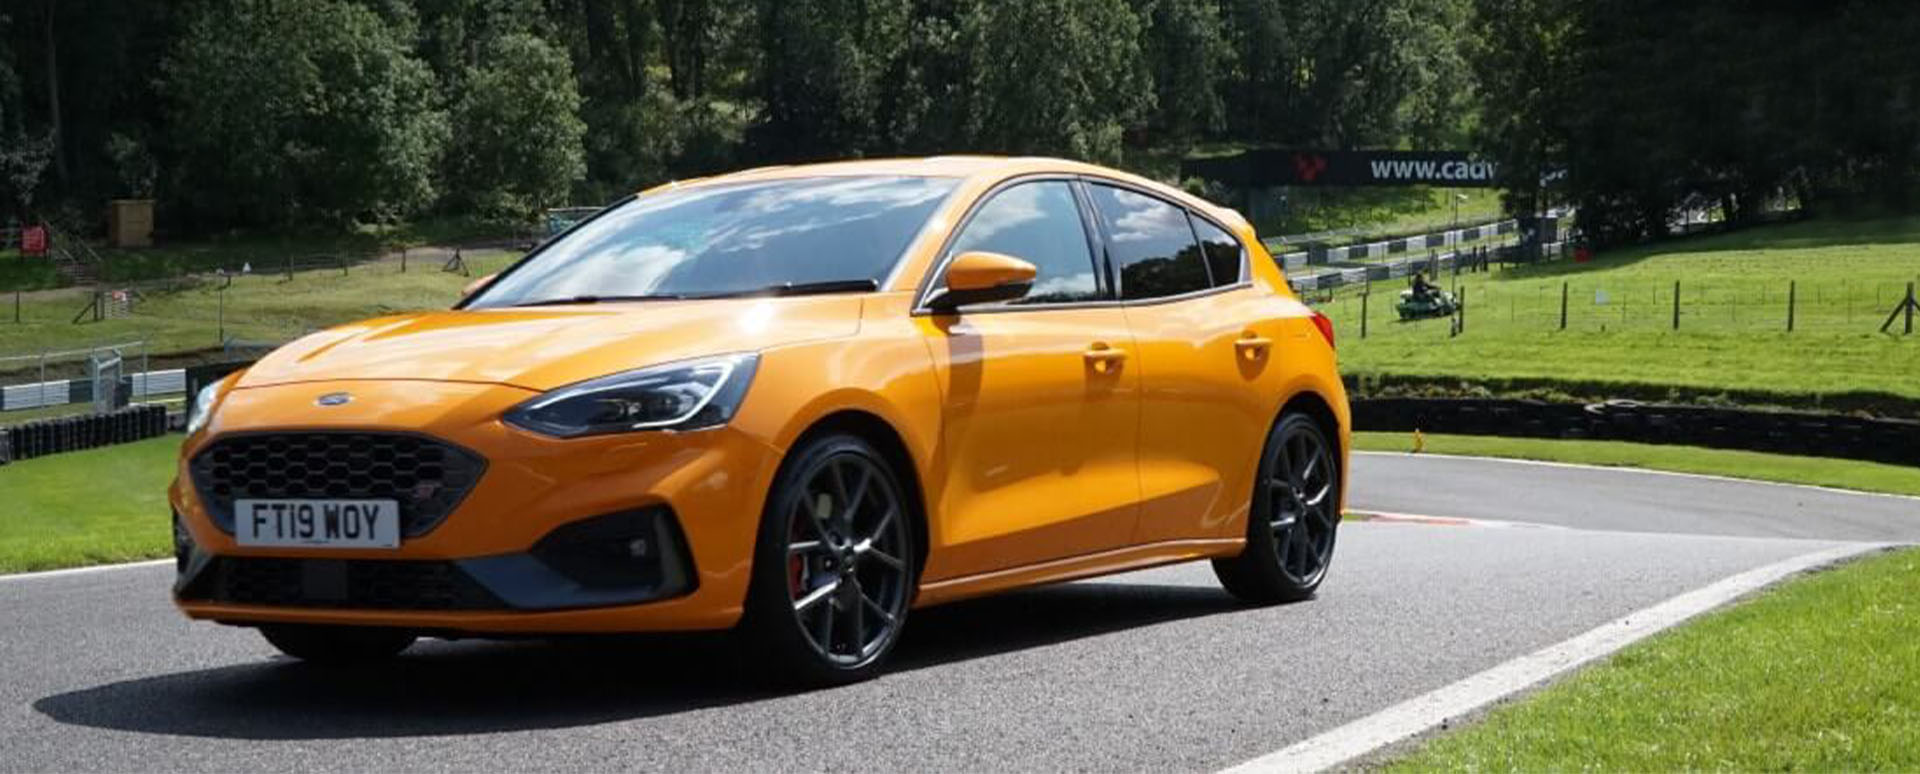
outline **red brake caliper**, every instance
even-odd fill
[[[791,597],[796,601],[805,595],[807,589],[804,584],[805,576],[805,561],[802,555],[790,552],[789,565],[789,589]],[[790,530],[789,543],[796,542],[800,536],[792,533],[798,531],[796,523],[795,529]]]

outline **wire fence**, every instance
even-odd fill
[[[1920,326],[1920,314],[1911,300],[1915,282],[1838,279],[1800,280],[1677,280],[1648,278],[1615,280],[1487,281],[1465,276],[1442,279],[1438,284],[1453,293],[1461,308],[1457,314],[1404,320],[1399,306],[1406,283],[1396,281],[1353,287],[1325,298],[1319,308],[1333,320],[1339,334],[1355,337],[1415,336],[1444,338],[1476,332],[1624,332],[1857,334],[1917,332],[1908,325]]]
[[[448,306],[471,279],[504,268],[519,253],[490,248],[473,251],[463,249],[406,251],[368,262],[333,255],[244,261],[225,270],[135,282],[107,282],[96,288],[0,294],[0,348],[33,358],[36,348],[18,345],[5,347],[9,324],[19,324],[25,338],[61,342],[39,349],[72,349],[72,341],[124,335],[151,338],[161,352],[224,346],[234,339],[283,342],[322,327],[390,312]]]

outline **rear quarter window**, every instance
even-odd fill
[[[1192,222],[1208,267],[1213,286],[1217,287],[1234,284],[1242,280],[1246,258],[1245,247],[1232,234],[1201,217],[1193,214]]]
[[[1108,254],[1118,272],[1121,298],[1129,300],[1160,298],[1204,290],[1212,286],[1207,267],[1185,209],[1151,196],[1126,189],[1100,184],[1090,184],[1088,190],[1105,233]]]

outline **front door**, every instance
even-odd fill
[[[939,581],[1127,546],[1137,525],[1139,493],[1136,467],[1141,383],[1133,359],[1134,344],[1123,310],[1108,304],[1108,288],[1096,266],[1073,187],[1064,179],[1022,182],[992,194],[963,225],[949,253],[982,250],[1010,255],[1034,264],[1038,271],[1032,290],[1025,299],[919,318],[940,380],[944,409],[939,465],[947,472],[944,485],[930,497],[940,516],[925,579]]]

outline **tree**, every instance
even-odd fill
[[[499,37],[515,33],[544,34],[549,26],[542,0],[407,0],[417,12],[419,29],[418,54],[450,87],[470,68],[481,65],[489,44]]]
[[[865,155],[879,138],[877,115],[881,77],[899,55],[909,19],[909,0],[762,0],[758,7],[763,56],[757,88],[764,108],[764,120],[748,137],[762,156],[776,160],[797,160]]]
[[[580,117],[581,100],[567,54],[534,36],[518,33],[502,36],[487,47],[482,65],[467,69],[461,95],[452,112],[453,141],[449,156],[450,197],[491,217],[528,219],[546,207],[563,203],[571,186],[586,176],[583,141],[587,129]]]
[[[1481,153],[1496,161],[1508,212],[1538,213],[1551,203],[1545,181],[1560,179],[1566,159],[1567,130],[1565,123],[1574,29],[1573,0],[1476,0],[1476,28],[1482,33],[1469,44],[1468,58],[1474,73],[1482,109],[1475,143]]]
[[[1135,0],[1136,12],[1147,28],[1144,54],[1151,72],[1156,100],[1150,120],[1152,142],[1187,145],[1224,127],[1225,108],[1219,88],[1233,52],[1226,38],[1217,0]]]
[[[1150,79],[1140,45],[1142,25],[1124,0],[1033,0],[1020,3],[976,3],[963,22],[963,38],[971,56],[968,124],[971,145],[983,151],[1019,154],[1051,154],[1113,163],[1121,159],[1123,132],[1138,125],[1153,103]]]
[[[339,224],[358,219],[388,220],[418,211],[436,197],[433,176],[447,137],[446,114],[437,106],[433,80],[425,65],[413,57],[398,31],[367,7],[341,0],[226,0],[209,4],[189,25],[164,67],[172,144],[179,156],[175,195],[192,213],[207,221],[238,224],[285,223],[307,217]]]

